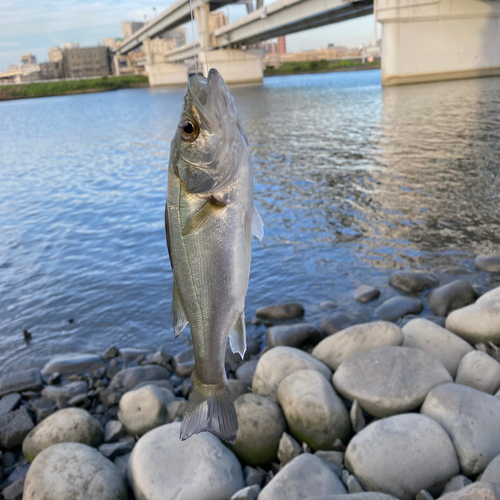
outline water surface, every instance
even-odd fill
[[[355,309],[371,315],[376,304],[398,293],[387,286],[387,276],[395,269],[411,268],[431,270],[460,265],[473,271],[472,257],[479,252],[498,251],[500,240],[500,77],[381,89],[379,71],[354,72],[265,78],[263,85],[233,87],[232,91],[249,136],[255,172],[255,199],[266,225],[264,242],[255,241],[246,315],[251,318],[258,306],[286,300],[300,301],[307,307],[306,321],[317,322],[328,312],[317,306],[323,300],[335,301],[343,311]],[[0,373],[41,364],[54,353],[104,349],[108,346],[166,346],[173,353],[186,346],[183,338],[173,341],[170,311],[172,277],[166,249],[163,218],[170,142],[182,105],[183,89],[134,89],[106,93],[0,102],[1,131],[0,136]],[[378,302],[366,306],[354,303],[351,292],[361,283],[378,285],[384,292]],[[479,272],[468,279],[497,285],[495,278]],[[33,341],[27,346],[22,339],[23,328],[33,333]]]

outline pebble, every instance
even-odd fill
[[[468,281],[462,280],[457,280],[440,287],[432,291],[428,296],[429,304],[433,313],[439,316],[446,316],[451,312],[457,309],[467,306],[475,301],[475,295],[473,287]]]
[[[172,364],[175,374],[181,377],[189,377],[193,371],[195,365],[194,348],[190,347],[178,353],[173,357]]]
[[[435,287],[439,285],[439,279],[437,275],[429,272],[416,272],[400,271],[392,274],[389,279],[389,283],[396,289],[405,293],[418,293],[429,288]]]
[[[415,500],[434,500],[434,498],[429,492],[425,490],[421,490],[417,495],[415,498]]]
[[[277,320],[285,320],[297,318],[303,316],[305,312],[304,308],[301,304],[295,303],[288,303],[284,304],[280,304],[264,307],[258,308],[256,312],[256,316],[266,319]]]
[[[25,480],[24,478],[16,481],[8,486],[1,491],[2,495],[5,500],[22,500]]]
[[[135,439],[131,436],[122,437],[118,442],[102,444],[99,448],[99,450],[107,459],[113,460],[119,456],[125,455],[130,453],[134,447],[135,443]]]
[[[136,436],[141,436],[151,430],[166,423],[167,421],[167,411],[166,406],[176,398],[170,390],[151,385],[147,385],[139,389],[125,393],[120,400],[118,418],[126,428],[128,434]]]
[[[398,500],[396,497],[382,493],[376,492],[364,492],[362,493],[357,493],[346,495],[331,495],[323,496],[307,497],[307,500]]]
[[[160,366],[162,366],[168,369],[169,368],[169,364],[172,359],[172,356],[168,353],[160,349],[155,352],[151,357],[151,362],[152,364],[156,364]]]
[[[39,370],[34,369],[24,371],[11,375],[0,377],[0,397],[11,393],[22,392],[28,390],[40,390],[42,387],[42,382],[41,375]]]
[[[263,488],[259,496],[259,500],[302,500],[321,495],[346,494],[347,490],[333,471],[321,460],[315,456],[310,454],[301,454],[290,462],[274,476],[270,482]]]
[[[278,402],[278,387],[282,380],[290,374],[299,370],[310,369],[319,371],[329,380],[332,375],[331,370],[324,364],[305,352],[292,347],[283,346],[279,346],[266,351],[260,358],[255,373],[252,385],[252,392],[263,395],[275,402]]]
[[[147,385],[153,385],[162,388],[168,389],[172,391],[174,390],[173,382],[169,379],[160,379],[162,380],[157,380],[145,381],[140,383],[134,387],[134,390],[138,389]]]
[[[312,352],[313,356],[334,370],[338,369],[341,363],[351,355],[361,352],[384,346],[398,346],[402,344],[403,340],[403,334],[400,328],[394,324],[386,321],[376,321],[368,323],[351,326],[323,340],[316,346]]]
[[[68,406],[71,407],[80,407],[85,408],[89,406],[90,404],[87,394],[81,394],[73,397],[68,401]]]
[[[9,450],[21,445],[24,439],[34,426],[33,422],[25,407],[22,407],[17,410],[12,411],[4,415],[0,416],[0,448]]]
[[[291,436],[285,432],[284,432],[279,442],[279,444],[277,456],[279,460],[282,467],[302,453],[302,448],[298,442]]]
[[[218,438],[206,432],[195,435],[183,442],[179,438],[181,423],[171,423],[152,430],[141,438],[137,443],[130,458],[128,475],[131,486],[137,499],[150,500],[173,498],[177,500],[192,500],[196,499],[211,500],[227,499],[245,486],[241,466],[234,454]]]
[[[84,354],[77,353],[73,354],[68,354],[56,356],[46,363],[42,370],[43,375],[48,375],[56,373],[63,374],[73,374],[88,370],[95,369],[104,365],[101,357],[95,354]]]
[[[446,318],[446,328],[472,344],[493,342],[495,344],[500,344],[500,298],[494,300],[486,294],[476,302],[476,303],[454,311]]]
[[[459,384],[465,385],[490,394],[495,394],[500,387],[500,363],[484,352],[478,351],[473,351],[465,355],[459,366],[455,382]]]
[[[356,479],[352,474],[348,476],[346,483],[348,493],[352,494],[361,493],[364,491],[361,485],[357,479]]]
[[[481,473],[492,459],[500,453],[500,434],[497,430],[500,426],[500,400],[481,391],[459,384],[444,384],[434,388],[429,394],[422,405],[421,413],[432,418],[442,426],[451,437],[457,451],[463,475],[473,476]]]
[[[328,450],[327,451],[323,450],[315,451],[315,455],[323,461],[328,464],[334,465],[343,470],[344,464],[344,460],[345,454],[344,452]]]
[[[495,481],[500,482],[500,455],[497,455],[488,465],[478,481],[485,482],[491,482]]]
[[[376,319],[395,322],[407,314],[419,314],[423,308],[421,301],[415,298],[398,296],[399,297],[394,297],[386,301],[378,307],[376,308],[375,313]]]
[[[228,385],[231,396],[234,402],[234,400],[235,400],[242,395],[246,394],[248,391],[249,386],[246,383],[239,380],[230,379],[229,381],[228,379]]]
[[[500,499],[500,482],[494,482],[484,483],[474,483],[458,491],[447,494],[439,498],[439,500],[496,500]]]
[[[69,406],[69,401],[75,396],[82,394],[86,394],[88,391],[88,383],[84,381],[79,381],[77,382],[71,382],[65,385],[52,385],[45,387],[42,391],[42,396],[56,403],[57,407],[60,409],[65,408]]]
[[[279,384],[278,399],[292,434],[295,438],[308,444],[312,450],[328,450],[335,439],[346,440],[351,432],[350,420],[346,408],[328,380],[320,372],[313,370],[299,370],[289,375]]]
[[[124,482],[121,474],[114,464],[93,448],[80,443],[60,443],[47,448],[36,457],[27,474],[23,500],[87,500],[91,499],[108,500],[127,500],[128,496]]]
[[[170,378],[170,372],[166,368],[156,365],[146,365],[144,366],[140,366],[124,369],[118,372],[111,380],[110,387],[115,388],[123,387],[128,390],[132,390],[139,384],[146,381],[161,380]]]
[[[248,486],[255,485],[263,486],[262,485],[267,474],[263,469],[259,467],[255,468],[247,465],[244,469],[245,484]]]
[[[453,444],[445,431],[433,419],[417,414],[404,414],[383,419],[372,423],[352,438],[346,450],[345,461],[346,466],[367,490],[383,492],[394,496],[402,500],[414,500],[415,496],[423,489],[435,494],[448,480],[459,472],[459,465]]]
[[[321,321],[321,329],[325,336],[330,336],[351,326],[369,322],[370,318],[363,314],[355,312],[347,313],[339,311],[330,315]]]
[[[492,255],[478,255],[474,262],[477,269],[493,273],[500,273],[500,254],[494,254]]]
[[[429,353],[438,359],[448,371],[453,378],[455,378],[460,363],[465,355],[473,351],[472,346],[461,338],[448,330],[424,318],[419,318],[411,321],[405,325],[402,330],[404,335],[403,346],[418,348]]]
[[[128,453],[117,457],[112,461],[119,470],[122,475],[123,478],[128,481],[127,475],[128,469],[128,464],[130,459],[131,453]]]
[[[253,486],[248,486],[242,489],[237,492],[232,496],[231,496],[230,500],[257,500],[258,495],[261,490],[260,486],[256,485],[251,485]]]
[[[266,465],[276,460],[280,441],[286,427],[286,423],[282,411],[278,405],[264,396],[256,394],[246,394],[235,400],[235,406],[239,427],[237,439],[230,447],[241,460],[250,465]]]
[[[187,406],[187,401],[183,398],[179,398],[167,404],[166,409],[167,407],[167,421],[170,422],[174,421],[177,419],[181,419],[183,416]]]
[[[352,429],[356,433],[360,432],[366,425],[366,423],[361,406],[357,400],[354,400],[350,412],[350,417]]]
[[[381,293],[379,289],[372,286],[366,285],[360,285],[354,293],[354,298],[358,301],[363,303],[367,303],[379,297]]]
[[[45,449],[57,443],[70,442],[75,442],[84,444],[89,446],[96,447],[102,442],[104,434],[101,424],[94,418],[86,410],[77,408],[68,408],[59,411],[51,415],[38,424],[35,428],[30,431],[23,441],[23,453],[27,460],[32,462],[37,455]]]
[[[12,393],[7,395],[0,399],[0,416],[8,413],[15,409],[19,403],[21,399],[21,395],[18,393]]]
[[[358,353],[345,360],[333,376],[333,385],[340,394],[352,401],[356,399],[364,410],[376,417],[383,418],[392,415],[415,410],[420,406],[431,389],[440,384],[453,381],[450,374],[438,360],[426,352],[414,348],[389,346]]]
[[[305,345],[315,345],[324,337],[321,331],[313,325],[306,323],[297,323],[299,324],[273,326],[266,331],[265,344],[270,347],[281,346],[301,347]]]
[[[465,487],[472,483],[472,481],[463,475],[457,475],[459,476],[455,476],[446,484],[442,494],[444,495],[444,494],[460,490],[460,489]]]
[[[103,359],[112,359],[118,356],[119,356],[120,353],[117,347],[113,346],[111,346],[107,348],[103,355]]]
[[[251,360],[245,362],[239,366],[235,373],[237,379],[244,383],[249,388],[252,384],[258,362],[258,360]]]
[[[116,420],[111,420],[106,423],[104,430],[104,443],[112,443],[117,441],[126,435],[126,431],[124,425],[120,421]]]

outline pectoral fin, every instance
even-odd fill
[[[238,352],[243,360],[246,349],[246,332],[244,312],[242,312],[239,316],[229,337],[231,351],[234,353]]]
[[[177,338],[188,324],[188,321],[185,314],[177,287],[177,286],[174,282],[174,286],[172,302],[172,311],[173,325],[175,334],[175,338]]]
[[[264,226],[263,221],[255,205],[253,205],[252,213],[251,218],[251,234],[261,241],[264,235]]]
[[[225,206],[225,202],[213,196],[208,199],[196,213],[194,213],[183,228],[182,233],[182,237],[195,233],[201,229],[214,213],[214,211],[219,210]]]

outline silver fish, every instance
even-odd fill
[[[230,443],[237,439],[238,425],[235,409],[228,387],[224,364],[228,336],[232,351],[244,355],[246,348],[244,309],[250,270],[252,233],[260,239],[263,235],[263,222],[253,203],[253,182],[247,138],[228,88],[217,70],[211,69],[207,78],[197,75],[190,78],[179,124],[171,145],[166,211],[165,216],[168,248],[174,277],[172,312],[176,338],[190,323],[195,355],[195,366],[192,388],[182,424],[180,436],[182,440],[203,431],[208,431]]]

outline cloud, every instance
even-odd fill
[[[19,42],[0,42],[0,47],[14,47],[19,45]]]

